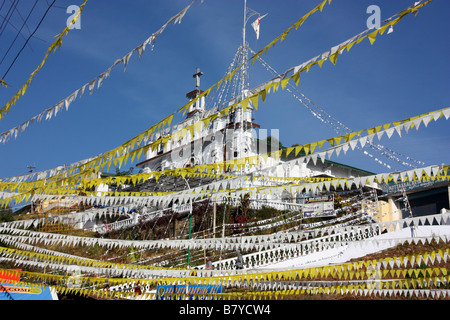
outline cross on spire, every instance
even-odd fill
[[[200,71],[200,68],[196,68],[196,74],[193,75],[193,78],[196,78],[196,88],[198,89],[200,86],[200,78],[203,74],[204,73]]]

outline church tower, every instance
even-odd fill
[[[200,88],[200,78],[203,74],[204,73],[200,71],[200,68],[196,68],[196,72],[193,76],[196,80],[196,89],[186,94],[186,97],[191,101],[195,99],[201,94],[204,92],[198,88]],[[197,101],[190,107],[188,112],[187,114],[187,118],[190,118],[199,112],[205,111],[205,98],[203,97],[198,101]]]

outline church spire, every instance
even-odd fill
[[[204,75],[204,73],[200,71],[200,68],[196,67],[196,72],[193,76],[194,79],[195,77],[196,85],[196,89],[186,94],[186,97],[190,100],[192,100],[198,97],[203,91],[200,90],[200,77]],[[188,111],[187,118],[188,118],[195,114],[196,111],[203,111],[205,107],[205,100],[203,96],[199,101],[196,101],[189,109],[189,113]]]
[[[203,72],[200,71],[200,68],[197,67],[196,70],[196,74],[193,75],[193,78],[196,78],[196,89],[199,89],[200,85],[200,77],[203,76]]]

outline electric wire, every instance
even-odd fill
[[[53,0],[53,2],[49,5],[44,14],[40,20],[38,24],[32,33],[27,39],[25,43],[17,54],[5,73],[2,78],[4,80],[11,69],[26,46],[31,38],[36,33],[39,28],[50,10],[53,6],[56,1],[57,0]]]
[[[11,4],[11,5],[5,17],[2,18],[4,18],[1,25],[0,24],[0,29],[1,31],[4,27],[5,26],[6,28],[6,25],[7,24],[9,20],[9,16],[11,12],[12,7],[13,8],[15,1]],[[6,24],[4,23],[6,22]]]
[[[3,57],[1,61],[0,60],[0,65],[1,65],[10,51],[17,39],[22,30],[27,24],[26,24],[28,20],[35,8],[38,2],[38,0],[36,0],[33,6],[25,20],[22,25],[22,26],[16,35],[14,39],[11,43],[9,47]]]

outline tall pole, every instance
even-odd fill
[[[190,200],[190,205],[189,222],[189,240],[191,240],[191,232],[192,216],[192,197]],[[190,264],[190,244],[188,247],[188,260],[187,258],[188,268]]]
[[[191,238],[191,233],[192,215],[192,196],[190,199],[189,217],[189,241]],[[187,261],[188,267],[189,269],[190,261],[190,244],[188,247],[188,254]],[[190,186],[187,180],[185,178],[184,180],[188,187],[189,190],[190,188]]]
[[[30,173],[33,173],[33,168],[34,170],[36,169],[35,165],[33,166],[31,165],[26,168],[28,168]],[[33,210],[34,210],[33,206],[33,202],[32,199],[30,203],[31,207],[31,214],[33,214]]]
[[[216,224],[216,199],[214,199],[213,208],[213,238],[215,238]]]
[[[247,0],[244,0],[244,17],[243,34],[243,46],[245,46],[246,36],[246,21],[247,5]]]
[[[247,14],[247,0],[244,0],[244,10],[243,31],[243,44],[242,42],[243,48],[242,46],[243,53],[242,51],[243,57],[243,61],[244,65],[242,69],[241,83],[241,89],[242,99],[244,99],[245,79],[247,64],[246,66],[247,61],[246,46],[246,34]],[[243,125],[243,118],[241,118],[242,123]],[[243,115],[243,107],[242,109],[242,117]]]
[[[247,0],[244,0],[244,9],[243,30],[243,34],[242,53],[243,57],[242,57],[244,65],[241,71],[241,99],[244,100],[245,98],[244,92],[245,88],[245,83],[247,68],[247,58],[246,39],[246,35],[247,13]],[[240,113],[241,113],[240,126],[239,130],[240,132],[238,144],[240,144],[239,151],[239,157],[242,157],[243,145],[244,141],[243,136],[244,138],[244,109],[241,104]],[[238,111],[239,113],[239,108]]]
[[[225,235],[225,223],[226,207],[226,198],[223,198],[223,206],[224,208],[223,213],[222,230],[222,239],[224,239]],[[221,262],[222,258],[222,248],[221,246],[219,261]]]

